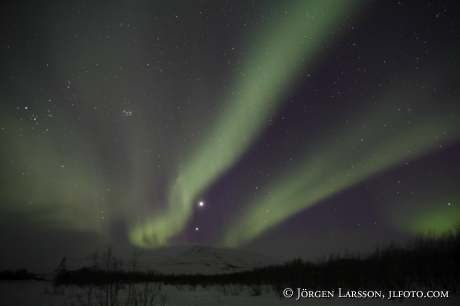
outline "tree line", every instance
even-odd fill
[[[315,262],[299,258],[280,265],[274,265],[243,272],[227,274],[208,275],[196,274],[166,274],[153,271],[141,271],[136,269],[139,256],[133,259],[129,269],[123,268],[122,261],[117,259],[110,250],[103,258],[102,264],[98,264],[96,268],[81,269],[77,271],[70,271],[62,270],[56,275],[54,282],[56,286],[73,284],[81,286],[89,285],[100,286],[104,284],[114,286],[125,284],[150,283],[160,283],[179,286],[187,285],[193,288],[199,285],[206,287],[212,286],[239,285],[247,286],[256,290],[262,286],[269,286],[282,297],[281,292],[284,288],[307,288],[311,290],[336,290],[340,288],[352,290],[448,290],[451,294],[456,295],[460,293],[460,224],[453,230],[438,236],[433,233],[421,234],[408,243],[404,248],[392,243],[383,247],[375,247],[372,251],[365,253],[358,253],[332,254]]]

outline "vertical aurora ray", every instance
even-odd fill
[[[309,150],[298,158],[299,162],[292,168],[275,176],[280,178],[269,183],[263,188],[271,192],[247,203],[249,208],[236,217],[226,231],[227,235],[223,239],[223,244],[235,247],[254,239],[287,218],[318,203],[323,200],[360,182],[382,171],[386,171],[403,163],[420,157],[436,150],[443,146],[456,142],[460,137],[460,115],[458,107],[454,107],[452,101],[460,97],[444,97],[426,92],[421,88],[439,88],[443,83],[447,83],[458,73],[441,61],[435,64],[422,75],[408,75],[413,81],[413,86],[391,88],[368,109],[364,111],[354,120],[349,120],[354,123],[354,128],[335,127],[335,136],[329,138],[330,142],[324,145],[319,143],[310,146],[317,149]],[[412,228],[421,228],[429,223],[425,217],[419,216],[413,221]],[[401,105],[410,107],[417,115],[409,120],[401,111]],[[436,75],[436,70],[443,68],[445,72],[441,78],[428,77]],[[442,217],[437,218],[438,222],[448,219],[452,223],[444,211],[439,213]],[[432,80],[427,82],[422,80]]]
[[[131,227],[130,238],[133,244],[144,247],[154,247],[167,243],[167,240],[182,230],[193,212],[193,201],[217,178],[227,169],[234,165],[266,126],[271,115],[276,112],[280,100],[288,89],[295,85],[301,71],[307,68],[321,53],[326,45],[331,42],[332,37],[331,33],[341,24],[343,19],[357,13],[356,8],[359,1],[320,1],[315,3],[308,1],[298,0],[290,2],[284,10],[293,14],[287,15],[279,13],[283,16],[269,25],[262,24],[253,34],[253,52],[248,52],[242,63],[243,67],[241,74],[234,76],[234,80],[222,114],[215,120],[213,129],[196,147],[191,155],[182,164],[181,170],[169,193],[169,205],[167,210],[144,218]]]
[[[2,183],[2,204],[0,208],[4,214],[1,219],[3,224],[16,221],[7,219],[12,216],[18,216],[18,219],[25,218],[37,225],[49,227],[85,231],[103,232],[98,215],[91,209],[92,205],[98,201],[100,190],[94,173],[98,171],[91,162],[84,149],[84,141],[75,136],[79,132],[75,130],[75,135],[52,129],[45,133],[37,124],[33,130],[16,117],[1,116],[0,119],[10,128],[3,130],[2,141],[8,149],[3,151],[2,159],[9,162],[4,164],[4,172],[9,174],[8,180]],[[65,146],[52,141],[53,137],[71,140],[67,142]],[[52,133],[52,138],[46,133]]]

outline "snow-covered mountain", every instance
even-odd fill
[[[168,247],[162,247],[155,250],[142,252],[137,264],[137,271],[154,271],[166,274],[222,274],[245,271],[260,267],[271,265],[281,264],[282,262],[269,256],[257,252],[234,249],[219,248],[202,245],[179,245]],[[102,258],[97,259],[89,257],[76,259],[69,258],[63,259],[57,270],[63,267],[67,270],[73,271],[85,268],[91,268],[96,266],[100,266]],[[131,270],[131,258],[124,258],[124,269]]]
[[[218,248],[201,245],[196,245],[189,247],[174,257],[168,260],[158,262],[142,263],[143,266],[162,273],[189,274],[221,274],[245,271],[260,267],[271,265],[280,264],[280,261],[269,256],[256,252],[233,249]]]

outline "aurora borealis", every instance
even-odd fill
[[[402,243],[417,234],[431,230],[441,233],[460,221],[460,134],[459,43],[458,6],[452,2],[318,1],[291,0],[287,1],[138,1],[115,3],[108,1],[78,1],[74,3],[18,4],[2,16],[0,106],[0,160],[2,168],[0,182],[0,242],[4,251],[0,262],[22,264],[31,250],[38,254],[34,265],[52,265],[68,252],[86,254],[109,243],[124,251],[136,247],[147,249],[180,243],[195,243],[252,249],[280,258],[302,257],[311,258],[346,249],[361,251],[392,240]]]

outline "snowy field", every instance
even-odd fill
[[[187,306],[202,305],[222,305],[239,306],[262,305],[298,305],[296,304],[320,305],[394,305],[391,300],[371,299],[336,298],[332,299],[302,299],[295,301],[296,295],[290,299],[284,299],[280,300],[272,291],[268,292],[264,289],[261,296],[251,296],[247,287],[238,296],[225,295],[222,290],[215,286],[205,289],[199,286],[193,292],[187,285],[180,289],[173,286],[162,286],[161,293],[167,297],[164,305],[174,306],[179,305]],[[27,306],[31,305],[46,306],[77,306],[86,305],[83,301],[85,297],[85,293],[83,289],[73,286],[65,287],[63,293],[53,294],[53,285],[49,282],[14,282],[10,283],[0,283],[0,306]],[[459,296],[440,299],[403,299],[403,305],[459,305],[460,300]],[[127,292],[126,288],[120,292],[119,300],[121,305],[124,305]],[[159,296],[153,305],[162,305]],[[99,305],[98,301],[93,297],[92,305]],[[142,285],[138,285],[138,290],[142,289]]]

